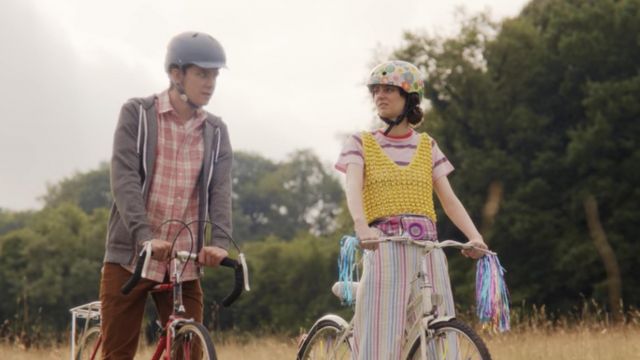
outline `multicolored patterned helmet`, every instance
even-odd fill
[[[408,93],[418,93],[421,99],[424,95],[424,82],[422,74],[416,66],[406,61],[393,60],[377,65],[371,72],[367,85],[370,89],[374,85],[391,85],[399,87]]]

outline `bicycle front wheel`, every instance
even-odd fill
[[[170,359],[185,360],[201,359],[210,360],[217,360],[214,346],[211,338],[206,328],[201,323],[186,323],[178,329],[171,345],[171,354]]]
[[[81,337],[78,343],[78,349],[75,355],[75,360],[92,360],[100,358],[100,354],[102,342],[101,334],[99,326],[95,326],[89,328]]]
[[[486,346],[478,334],[473,331],[469,326],[457,319],[453,319],[448,321],[435,323],[432,327],[434,333],[432,337],[427,336],[426,340],[427,360],[490,360],[492,359]],[[409,353],[408,359],[417,360],[421,360],[420,341],[418,337],[414,342]]]
[[[298,360],[312,360],[327,359],[336,360],[351,359],[351,348],[348,340],[344,333],[344,328],[336,321],[330,319],[326,319],[319,322],[310,332],[304,341],[298,353]]]

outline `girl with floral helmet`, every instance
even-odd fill
[[[354,354],[357,359],[399,359],[406,324],[413,319],[408,319],[407,308],[412,299],[410,281],[419,270],[421,253],[419,249],[398,243],[386,243],[380,246],[361,243],[384,236],[408,235],[416,240],[437,241],[436,214],[434,209],[433,192],[437,195],[447,215],[476,247],[486,248],[484,241],[464,207],[451,188],[447,176],[454,168],[429,134],[416,132],[413,127],[422,121],[423,115],[420,105],[425,90],[421,71],[411,63],[396,60],[382,63],[371,71],[367,84],[380,119],[386,124],[386,128],[354,134],[347,139],[335,167],[346,175],[346,196],[356,235],[365,251],[363,258],[363,273],[357,293],[354,320]],[[455,316],[445,254],[440,249],[428,255],[428,273],[435,292],[444,296],[438,307],[438,313],[445,316]],[[467,257],[478,258],[483,255],[478,250],[462,251]]]

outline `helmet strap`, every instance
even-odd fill
[[[187,95],[182,84],[186,75],[186,70],[185,66],[176,66],[182,74],[182,79],[175,81],[170,77],[173,85],[178,93],[181,100],[186,103],[194,110],[198,110],[200,107],[191,101]]]
[[[201,107],[197,105],[190,100],[186,94],[185,90],[181,83],[175,81],[174,85],[179,94],[179,98],[183,101],[187,103],[193,110],[197,110]]]
[[[387,124],[387,128],[384,132],[385,137],[388,134],[394,126],[399,125],[402,121],[403,117],[402,115],[397,118],[398,119],[392,120],[382,117],[380,117],[382,121],[386,123]]]

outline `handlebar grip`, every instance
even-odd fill
[[[239,265],[239,263],[235,260],[231,258],[227,257],[226,257],[221,261],[220,265],[226,267],[232,268],[234,269],[238,267]]]
[[[148,255],[148,251],[143,251],[139,256],[136,265],[135,269],[133,274],[128,280],[121,288],[121,293],[124,295],[128,295],[141,279],[141,275],[144,263]]]
[[[235,302],[242,292],[244,285],[244,273],[242,265],[235,260],[227,257],[222,260],[220,264],[222,266],[233,268],[235,272],[235,281],[233,290],[222,300],[222,304],[224,307],[228,307],[234,302]]]

